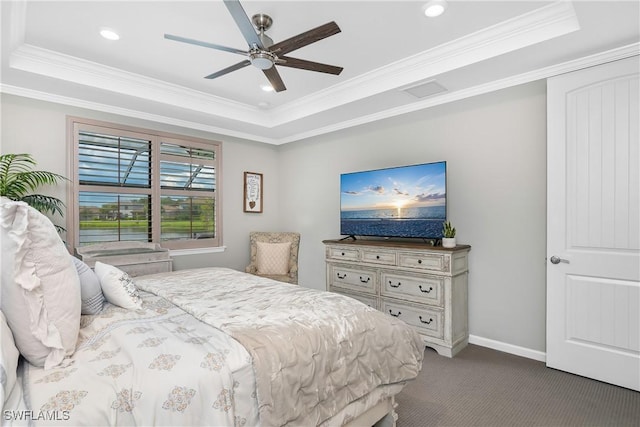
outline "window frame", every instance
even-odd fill
[[[149,129],[77,117],[67,116],[68,164],[68,176],[70,183],[68,190],[66,219],[67,229],[67,243],[72,249],[80,244],[79,191],[104,191],[108,189],[117,194],[149,194],[151,198],[151,228],[152,242],[172,250],[191,249],[207,249],[223,247],[221,198],[222,178],[222,142]],[[213,193],[215,226],[215,236],[211,238],[161,241],[161,206],[160,202],[162,191],[160,178],[161,143],[176,144],[213,151],[214,155],[215,184]],[[151,188],[129,188],[120,186],[80,185],[79,180],[79,131],[94,132],[149,140],[151,144]],[[197,191],[183,190],[185,194],[196,197],[204,193]]]

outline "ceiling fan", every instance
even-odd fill
[[[337,24],[333,21],[310,30],[275,44],[265,33],[271,26],[273,22],[272,18],[264,14],[255,14],[250,21],[239,0],[223,0],[226,6],[250,47],[247,51],[169,34],[163,35],[167,39],[243,55],[249,58],[238,63],[206,76],[207,79],[213,79],[251,65],[261,69],[276,92],[287,90],[275,66],[276,65],[337,75],[344,69],[340,67],[284,56],[288,53],[338,33],[341,31]]]

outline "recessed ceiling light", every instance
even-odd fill
[[[273,92],[274,90],[274,88],[270,85],[265,84],[260,86],[263,91],[268,92]]]
[[[110,40],[118,40],[121,38],[120,37],[114,30],[106,28],[102,28],[104,29],[101,29],[100,34],[103,38]]]
[[[436,17],[442,14],[445,10],[447,6],[446,0],[431,0],[423,6],[423,11],[426,17]]]

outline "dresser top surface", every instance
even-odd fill
[[[471,246],[469,245],[462,245],[460,244],[453,248],[447,248],[440,246],[434,246],[429,243],[422,242],[408,241],[382,240],[375,240],[363,239],[361,240],[322,240],[325,245],[366,246],[384,248],[396,248],[410,249],[429,250],[447,252],[454,252],[466,250],[470,250]]]

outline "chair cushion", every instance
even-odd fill
[[[256,254],[257,274],[275,275],[286,275],[289,271],[289,265],[291,242],[276,243],[256,242]]]
[[[54,226],[48,218],[26,203],[13,201],[6,198],[0,198],[0,218],[2,261],[1,284],[2,288],[0,306],[12,331],[16,345],[20,352],[31,364],[48,369],[59,365],[67,355],[71,355],[75,350],[80,323],[81,307],[80,284],[77,272],[66,248]]]
[[[114,266],[100,262],[96,262],[94,267],[96,275],[98,276],[102,290],[108,302],[123,308],[133,310],[141,308],[142,302],[136,285],[127,273]]]

